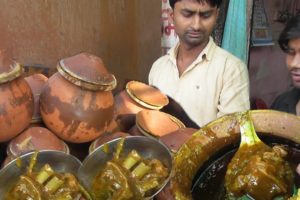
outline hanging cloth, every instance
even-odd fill
[[[225,25],[223,37],[222,42],[222,47],[245,62],[246,63],[247,63],[248,57],[248,48],[247,25],[247,0],[230,0]]]

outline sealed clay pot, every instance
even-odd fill
[[[7,155],[15,157],[17,157],[24,154],[32,151],[41,150],[53,150],[62,151],[66,153],[69,153],[69,149],[67,145],[53,133],[47,129],[42,127],[32,127],[27,129],[19,135],[10,141],[7,147]]]
[[[15,136],[24,130],[30,123],[32,117],[33,111],[33,96],[31,90],[29,86],[26,82],[21,76],[23,69],[21,65],[8,57],[4,51],[0,51],[0,115],[0,142],[7,141]]]
[[[116,87],[116,79],[112,74],[108,73],[102,61],[99,57],[86,53],[83,53],[67,58],[61,60],[57,66],[58,72],[51,76],[48,80],[40,97],[40,109],[43,120],[46,126],[64,140],[74,143],[82,143],[91,141],[98,137],[105,132],[110,125],[113,118],[114,100],[111,90]]]
[[[98,147],[105,143],[117,138],[129,136],[129,134],[124,132],[116,132],[110,133],[112,132],[106,132],[106,133],[102,135],[98,138],[92,142],[89,148],[89,154],[90,154]]]
[[[171,152],[176,153],[181,146],[188,140],[191,138],[193,133],[197,132],[197,129],[191,128],[181,128],[177,130],[161,137],[160,138],[159,140],[163,143],[169,148]]]
[[[178,130],[181,128],[185,128],[185,125],[179,120],[173,116],[163,112],[156,110],[141,110],[136,116],[136,123],[134,127],[129,131],[130,134],[135,135],[142,135],[157,138],[159,138],[166,135]]]
[[[135,116],[139,111],[144,110],[158,110],[167,105],[169,101],[167,96],[162,93],[157,89],[141,82],[135,81],[130,81],[126,84],[126,88],[115,96],[115,110],[114,114],[117,122],[121,131],[128,131],[135,123]]]
[[[42,119],[40,113],[39,98],[44,86],[46,83],[48,79],[45,75],[38,73],[39,74],[34,74],[25,78],[26,81],[30,87],[32,91],[34,100],[34,107],[33,114],[32,118],[31,123],[38,123],[42,121]]]
[[[218,156],[221,152],[238,143],[240,136],[240,131],[238,119],[239,117],[239,113],[234,113],[220,118],[208,124],[192,135],[192,137],[186,142],[181,147],[173,157],[174,163],[174,174],[170,182],[169,186],[165,187],[164,197],[156,199],[163,199],[174,200],[172,199],[185,200],[194,199],[191,190],[197,175],[204,166],[216,166],[213,168],[216,172],[220,167],[207,163],[210,159],[220,160]],[[288,146],[295,145],[294,148],[299,152],[300,136],[299,138],[300,122],[300,118],[294,115],[288,113],[270,110],[254,110],[250,112],[256,132],[260,133],[260,137],[263,136],[275,141],[276,144],[282,144],[277,141],[283,141],[287,142]],[[215,195],[219,185],[214,183],[213,189]],[[210,174],[209,177],[214,177],[216,174]],[[203,192],[211,194],[207,189]],[[218,166],[227,166],[220,163]],[[205,171],[207,168],[203,168]]]

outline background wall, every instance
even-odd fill
[[[119,88],[124,83],[125,79],[131,79],[147,81],[147,75],[152,63],[155,59],[159,57],[161,52],[160,44],[161,4],[161,0],[71,0],[0,0],[0,48],[5,49],[18,61],[24,65],[30,65],[51,68],[55,68],[59,59],[73,55],[80,52],[86,51],[92,53],[101,57],[111,73],[115,74],[119,83]]]

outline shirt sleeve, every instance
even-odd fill
[[[154,86],[156,86],[157,82],[156,80],[159,78],[159,70],[161,66],[164,66],[161,63],[161,58],[160,58],[156,60],[153,64],[150,70],[148,77],[148,84]]]
[[[245,111],[250,109],[249,86],[249,78],[248,71],[246,65],[242,61],[238,60],[233,61],[227,60],[223,76],[223,84],[219,100],[217,117],[232,113],[237,112]]]
[[[148,77],[148,83],[149,85],[153,85],[154,70],[153,67],[154,69],[154,64],[153,64],[150,70]]]

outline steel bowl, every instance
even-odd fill
[[[161,161],[169,170],[169,175],[159,189],[152,195],[145,198],[146,199],[151,199],[162,190],[169,180],[171,175],[172,167],[172,157],[170,152],[166,146],[155,139],[143,136],[127,136],[125,140],[123,148],[122,153],[127,154],[133,149],[137,151],[143,158],[147,159],[151,158],[155,158]],[[78,177],[81,182],[89,192],[91,189],[92,183],[94,179],[107,162],[107,161],[111,160],[119,142],[123,138],[117,138],[106,143],[100,146],[84,160],[82,165],[79,169],[78,173]],[[108,152],[103,149],[109,148]]]
[[[77,158],[69,154],[60,151],[48,150],[43,150],[38,153],[36,165],[33,167],[40,169],[44,164],[48,164],[57,172],[68,172],[74,174],[76,174],[79,168],[82,164]],[[8,163],[5,167],[0,170],[0,199],[4,199],[5,195],[22,174],[26,173],[27,168],[29,165],[32,156],[35,152],[30,152],[19,157],[15,159]]]

